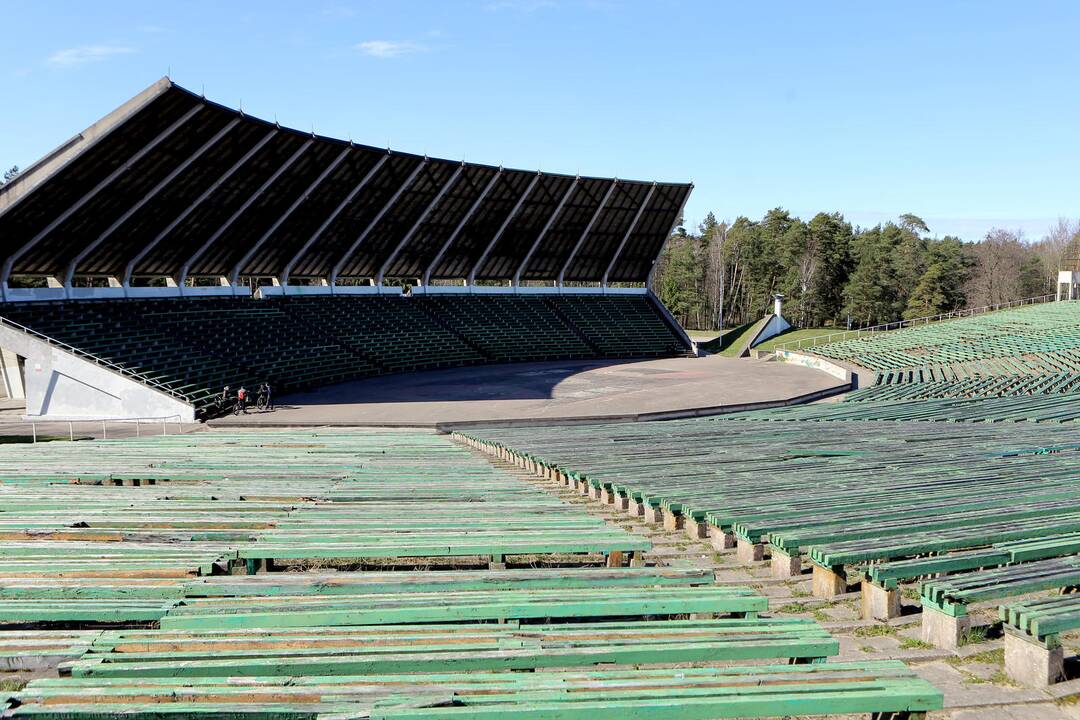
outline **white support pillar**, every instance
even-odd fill
[[[475,284],[475,276],[487,257],[493,249],[510,223],[515,218],[521,207],[536,185],[542,174],[538,172],[518,200],[494,236],[470,271],[467,284],[471,286]]]
[[[554,210],[528,251],[517,269],[513,278],[512,285],[516,287],[520,284],[520,278],[527,266],[532,256],[560,214],[564,206],[573,193],[578,189],[580,181],[580,176],[577,176],[565,192]]]
[[[123,286],[128,287],[136,265],[148,254],[167,236],[250,159],[254,155],[266,145],[277,133],[276,129],[266,134],[259,142],[248,151],[172,221],[161,231],[128,262],[121,280]]]
[[[497,182],[502,176],[504,168],[500,167],[487,184],[435,256],[425,271],[422,282],[424,286],[429,286],[431,274],[467,223],[472,217]]]
[[[606,269],[602,278],[601,285],[606,288],[608,283],[608,278],[622,252],[623,248],[636,227],[644,211],[652,197],[658,184],[654,182],[649,189],[645,197],[636,212],[628,228],[616,249]]]
[[[350,154],[351,146],[346,146],[334,159],[268,229],[263,234],[234,266],[230,272],[229,277],[230,283],[235,285],[242,268],[276,230],[287,220],[301,203],[307,199],[316,189],[340,164]]]
[[[382,208],[342,256],[332,269],[329,279],[329,286],[336,286],[337,278],[346,263],[360,246],[368,235],[381,220],[386,213],[392,208],[403,193],[409,188],[430,161],[425,157],[410,174],[390,199]]]
[[[182,289],[184,287],[191,267],[274,182],[296,162],[314,143],[314,139],[308,139],[265,181],[260,186],[185,262],[181,267],[177,277],[178,286]]]
[[[94,240],[69,262],[65,275],[65,285],[70,286],[77,269],[78,264],[98,247],[122,225],[143,207],[208,150],[240,123],[240,118],[235,118],[183,161],[141,198]]]
[[[360,181],[337,206],[296,253],[283,270],[280,277],[280,285],[287,288],[291,272],[310,248],[318,239],[326,229],[353,200],[386,163],[391,155],[387,154],[382,157],[364,176]],[[323,284],[327,284],[324,280]]]
[[[614,192],[619,182],[616,177],[611,183],[596,210],[590,219],[578,240],[573,247],[568,257],[561,268],[557,281],[557,286],[562,287],[564,283],[564,276],[571,265],[575,256],[591,231],[593,226],[605,208],[610,198]]]
[[[193,116],[206,106],[200,103],[191,109],[136,152],[131,157],[55,218],[44,228],[6,259],[0,271],[0,287],[6,292],[14,263],[99,193],[188,121]]]
[[[382,285],[384,274],[394,260],[411,239],[415,233],[442,199],[451,186],[453,186],[464,170],[465,166],[464,161],[443,185],[433,199],[387,258],[378,271],[376,278],[376,285]]]

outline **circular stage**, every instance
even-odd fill
[[[710,356],[698,358],[672,358],[642,361],[569,361],[492,365],[392,375],[349,382],[278,398],[275,411],[212,420],[212,426],[275,426],[358,425],[431,427],[489,423],[537,424],[658,419],[717,414],[756,407],[803,402],[844,392],[848,386],[829,374],[801,366],[767,361]]]

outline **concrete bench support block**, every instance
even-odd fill
[[[827,599],[833,598],[846,593],[848,584],[846,576],[842,571],[838,571],[815,564],[813,568],[812,582],[813,586],[813,595],[818,598]]]
[[[771,553],[771,564],[773,578],[782,579],[799,576],[801,573],[801,556],[797,555],[792,556],[784,553],[774,548]]]
[[[898,589],[889,590],[865,580],[861,584],[861,617],[865,619],[888,620],[900,616],[901,607],[900,600],[900,593]]]
[[[960,645],[961,636],[971,628],[971,619],[969,615],[955,616],[949,615],[933,608],[924,606],[922,614],[921,639],[925,642],[946,650],[956,650]]]
[[[764,559],[764,551],[765,547],[763,543],[752,543],[741,538],[737,542],[737,548],[736,553],[739,561],[747,564],[760,561]]]
[[[662,514],[664,530],[675,531],[682,529],[684,526],[684,518],[681,514],[677,514],[669,510],[663,510]]]
[[[707,524],[702,521],[690,519],[685,519],[684,524],[687,536],[692,540],[703,540],[709,538],[709,532]]]
[[[718,551],[723,551],[735,548],[736,542],[734,534],[724,532],[721,528],[714,526],[709,526],[708,530],[709,534],[710,542],[713,548]]]
[[[1044,688],[1060,681],[1064,676],[1064,651],[1059,642],[1052,650],[1046,644],[1007,629],[1004,640],[1005,650],[1005,670],[1010,679],[1020,684],[1037,688]]]

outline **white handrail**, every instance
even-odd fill
[[[953,311],[936,315],[906,320],[902,320],[851,330],[840,331],[775,345],[775,350],[796,350],[821,344],[831,343],[836,336],[841,340],[848,339],[845,337],[854,334],[854,339],[860,338],[864,332],[871,334],[928,324],[945,320],[976,315],[1021,305],[1034,304],[1056,300],[1056,294],[1048,294],[974,308]]]
[[[107,431],[108,423],[134,423],[136,428],[136,437],[141,437],[141,424],[146,423],[154,423],[161,422],[163,436],[168,434],[168,422],[174,419],[177,425],[178,433],[183,433],[183,417],[179,414],[161,416],[131,417],[74,417],[70,418],[62,417],[53,418],[27,415],[18,420],[0,420],[0,427],[9,426],[21,426],[30,425],[33,443],[37,443],[37,425],[61,424],[66,423],[68,427],[69,441],[74,441],[74,425],[78,423],[86,423],[101,424],[102,439],[108,439]]]

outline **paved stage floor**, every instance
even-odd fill
[[[213,420],[212,425],[307,425],[320,424],[411,425],[420,426],[489,421],[553,421],[675,412],[782,400],[835,388],[842,383],[828,374],[800,366],[755,360],[711,356],[700,358],[673,358],[644,361],[593,361],[522,363],[409,373],[354,381],[278,398],[276,411]]]

